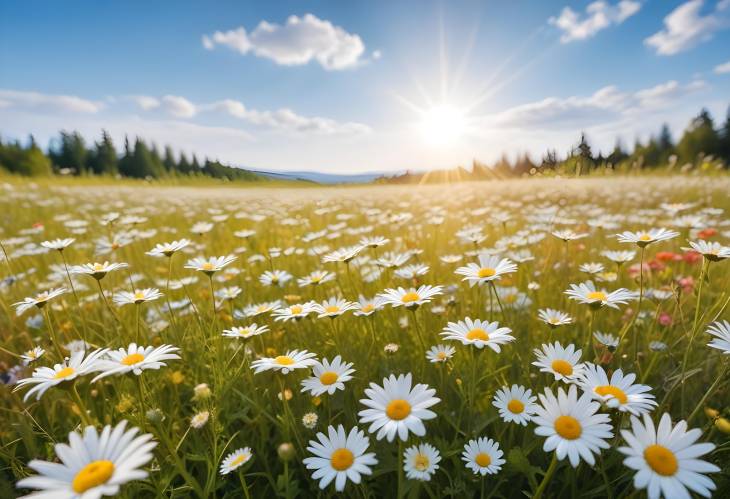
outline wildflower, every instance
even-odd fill
[[[502,275],[517,272],[517,265],[513,263],[507,258],[500,259],[496,256],[492,256],[481,254],[479,257],[479,264],[471,263],[464,267],[458,267],[455,273],[464,276],[463,280],[468,281],[472,287],[476,284],[482,285],[488,282],[500,279]]]
[[[202,272],[211,277],[216,272],[221,270],[232,262],[236,260],[237,256],[227,255],[229,256],[211,257],[207,259],[201,257],[190,259],[184,266],[184,268],[191,269]]]
[[[715,337],[708,344],[709,347],[719,349],[726,355],[730,355],[730,322],[726,321],[718,321],[711,324],[708,328],[707,333]]]
[[[570,344],[565,348],[557,341],[553,344],[542,344],[542,350],[536,349],[533,351],[538,360],[531,364],[540,367],[540,371],[553,374],[556,381],[572,382],[579,378],[585,368],[584,364],[579,363],[582,351],[580,349],[576,350],[574,345]]]
[[[334,280],[336,276],[334,273],[326,271],[314,271],[307,276],[303,278],[298,279],[297,282],[299,287],[312,286],[316,286],[321,284],[327,282]]]
[[[145,253],[148,255],[155,257],[171,257],[175,253],[181,250],[189,245],[191,241],[187,239],[182,239],[166,243],[158,244],[151,250]]]
[[[207,424],[209,419],[210,415],[209,411],[203,411],[196,414],[191,418],[190,425],[193,429],[200,429]]]
[[[569,229],[564,230],[560,230],[551,232],[552,235],[561,240],[567,243],[569,241],[575,240],[587,237],[590,234],[586,233],[577,233]]]
[[[348,263],[358,255],[365,247],[357,245],[359,246],[352,246],[339,249],[331,252],[325,255],[322,259],[323,263],[334,262],[334,263],[341,262]]]
[[[678,232],[669,230],[662,228],[653,228],[647,231],[633,232],[627,231],[616,235],[620,243],[633,243],[642,248],[643,248],[652,243],[667,240],[679,236]]]
[[[194,387],[194,400],[201,400],[208,399],[211,395],[211,391],[209,387],[206,383],[200,383]]]
[[[619,344],[619,340],[616,336],[609,334],[603,333],[599,331],[593,332],[593,337],[601,344],[611,349],[617,348]]]
[[[279,270],[274,270],[272,271],[265,271],[259,278],[259,282],[265,286],[277,286],[281,287],[285,285],[285,284],[294,277],[291,274],[285,271]]]
[[[134,292],[120,291],[115,294],[113,298],[114,303],[119,306],[123,306],[129,304],[133,304],[137,305],[146,302],[156,300],[163,296],[161,292],[156,288],[148,288],[136,290]]]
[[[295,304],[287,307],[274,310],[273,315],[275,321],[280,321],[299,320],[305,317],[314,310],[311,303],[305,303],[303,304]]]
[[[66,288],[57,288],[37,294],[35,297],[26,297],[23,301],[12,304],[16,309],[16,315],[20,316],[26,311],[34,306],[39,309],[44,307],[48,301],[67,292]]]
[[[429,420],[435,418],[436,414],[428,408],[439,402],[439,398],[434,397],[436,391],[423,384],[412,385],[412,374],[393,376],[383,379],[383,387],[371,382],[364,394],[369,398],[361,399],[361,403],[369,408],[358,412],[360,424],[370,423],[368,430],[371,434],[377,430],[377,441],[386,436],[388,441],[392,442],[396,435],[403,441],[407,440],[409,431],[418,436],[424,436],[426,432],[423,420]]]
[[[566,394],[562,388],[557,389],[557,398],[550,388],[546,388],[543,394],[538,395],[541,403],[537,407],[533,420],[537,426],[535,433],[540,436],[547,437],[543,447],[544,452],[555,451],[558,459],[562,460],[567,456],[573,468],[577,467],[581,458],[593,467],[595,463],[594,453],[600,453],[600,449],[608,449],[610,445],[606,440],[613,437],[609,416],[598,412],[600,404],[591,400],[591,394],[585,393],[578,397],[576,386],[572,385]]]
[[[269,331],[269,327],[265,325],[259,326],[255,323],[243,327],[239,326],[234,326],[229,329],[223,331],[222,336],[226,337],[235,338],[242,338],[247,339],[264,333]]]
[[[359,485],[362,475],[369,475],[373,472],[370,467],[378,463],[374,453],[365,453],[369,445],[369,440],[362,431],[354,426],[347,434],[341,424],[337,428],[329,426],[327,430],[327,435],[321,432],[316,435],[318,440],[310,440],[307,449],[314,457],[304,458],[303,462],[308,470],[315,470],[311,477],[315,480],[319,480],[319,487],[323,490],[334,480],[336,492],[342,492],[348,479]]]
[[[81,274],[88,275],[97,280],[101,280],[110,272],[128,267],[128,263],[110,263],[106,261],[103,263],[90,263],[71,267],[69,271],[72,274]]]
[[[545,309],[539,309],[538,314],[539,319],[546,323],[552,328],[562,325],[566,325],[572,323],[573,320],[571,316],[567,313],[549,308]]]
[[[441,344],[434,346],[426,353],[426,358],[432,363],[442,363],[446,362],[451,359],[456,351],[457,350],[453,347]]]
[[[492,404],[498,409],[501,419],[507,423],[512,422],[525,426],[532,418],[537,406],[536,401],[538,397],[532,396],[532,390],[515,384],[510,387],[503,387],[496,392]]]
[[[404,470],[406,474],[407,478],[422,481],[430,481],[431,478],[439,468],[438,464],[441,460],[439,451],[432,445],[425,443],[419,445],[415,445],[405,450],[403,457]]]
[[[106,353],[108,349],[98,349],[86,355],[84,350],[73,352],[70,358],[62,363],[55,364],[53,368],[45,367],[39,367],[35,369],[31,377],[19,380],[15,389],[18,390],[28,385],[36,385],[24,395],[24,402],[36,392],[38,401],[48,389],[62,383],[72,381],[79,377],[100,370],[100,360]]]
[[[138,428],[126,429],[126,420],[113,427],[106,425],[100,435],[93,426],[87,426],[82,434],[74,432],[69,434],[69,444],[59,443],[54,446],[61,463],[36,460],[31,461],[27,466],[41,474],[22,479],[15,485],[19,488],[30,488],[42,491],[25,497],[99,498],[118,494],[122,485],[131,481],[145,479],[149,473],[139,468],[153,459],[152,451],[156,445],[151,434],[137,436]]]
[[[20,355],[26,365],[31,363],[39,359],[45,352],[44,348],[39,347],[35,347]]]
[[[382,293],[378,295],[384,305],[388,304],[395,308],[401,305],[409,309],[413,309],[417,308],[421,305],[430,302],[434,296],[442,294],[442,286],[421,285],[418,289],[412,288],[407,290],[401,287],[394,289],[387,289]]]
[[[567,295],[572,299],[584,304],[587,304],[593,308],[600,308],[604,306],[617,309],[619,304],[626,304],[629,300],[633,300],[638,297],[638,293],[630,291],[624,288],[618,289],[612,292],[596,288],[591,280],[576,285],[571,283],[570,289],[564,292]]]
[[[359,306],[355,303],[343,299],[331,298],[330,299],[319,304],[316,303],[312,304],[312,311],[318,314],[319,318],[329,317],[334,319],[349,310],[355,309]]]
[[[302,392],[309,392],[314,396],[319,396],[326,392],[331,395],[337,390],[344,390],[344,383],[352,378],[351,374],[356,371],[352,368],[352,363],[342,362],[341,356],[337,355],[331,362],[324,358],[321,362],[317,361],[313,364],[312,369],[313,377],[305,379],[301,382],[302,388]]]
[[[634,415],[638,415],[649,412],[658,404],[654,400],[654,396],[648,393],[652,389],[648,385],[634,384],[637,375],[632,373],[624,374],[620,368],[614,371],[609,379],[603,368],[590,363],[586,363],[586,368],[577,382],[583,391],[590,394],[594,398],[610,408],[615,408],[622,412],[628,412]]]
[[[170,345],[162,345],[158,347],[149,346],[145,347],[139,346],[135,343],[131,343],[128,348],[121,348],[118,350],[111,350],[107,352],[109,359],[104,359],[100,360],[98,368],[102,373],[96,376],[92,381],[93,382],[111,375],[125,374],[131,372],[137,376],[141,375],[144,370],[151,369],[155,370],[167,365],[164,361],[181,359],[176,353],[180,349]]]
[[[243,448],[240,448],[228,454],[224,459],[220,467],[220,475],[226,475],[234,471],[250,461],[252,454],[250,447]]]
[[[393,354],[397,353],[399,349],[399,345],[395,343],[389,343],[384,346],[384,352],[388,354]]]
[[[515,340],[511,333],[511,329],[506,327],[500,327],[496,321],[490,323],[479,319],[473,320],[468,317],[463,321],[455,322],[449,322],[441,334],[445,339],[459,341],[464,345],[472,345],[481,350],[485,345],[498,353],[502,350],[500,346]]]
[[[318,418],[317,414],[313,412],[308,412],[310,413],[305,413],[302,417],[302,423],[304,427],[311,430],[315,428],[318,422]]]
[[[66,248],[72,244],[76,240],[73,238],[67,238],[65,239],[57,239],[48,241],[44,241],[40,243],[43,247],[61,252]]]
[[[475,474],[479,474],[483,476],[487,474],[497,474],[506,461],[502,459],[503,453],[499,448],[499,444],[493,440],[483,437],[477,439],[473,439],[467,442],[462,453],[462,460],[466,463],[465,466]]]
[[[730,258],[730,247],[724,246],[717,242],[708,242],[704,240],[700,240],[696,242],[689,241],[691,249],[702,255],[707,261],[716,262]],[[689,248],[682,248],[685,250],[689,250]]]
[[[283,355],[272,358],[265,357],[256,361],[252,362],[251,366],[255,374],[268,370],[272,370],[281,371],[284,375],[296,369],[301,369],[309,367],[316,363],[315,359],[316,355],[305,350],[292,350]]]
[[[669,413],[663,413],[657,428],[648,414],[643,414],[643,422],[637,417],[631,416],[631,430],[621,430],[621,434],[628,446],[619,447],[618,451],[626,455],[624,465],[638,472],[634,476],[634,486],[638,489],[647,489],[649,499],[658,499],[662,494],[665,498],[690,497],[689,490],[708,498],[717,486],[703,474],[721,471],[719,467],[698,458],[714,450],[715,445],[711,443],[695,443],[702,435],[702,430],[698,429],[687,430],[686,421],[681,421],[673,427]]]

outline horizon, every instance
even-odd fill
[[[675,140],[701,108],[707,108],[717,123],[723,120],[730,98],[730,0],[648,1],[616,0],[601,2],[531,2],[529,7],[468,1],[389,4],[318,2],[283,2],[276,5],[217,3],[215,9],[186,2],[146,5],[142,8],[81,2],[70,5],[44,1],[0,5],[0,136],[24,140],[31,133],[45,149],[59,130],[77,130],[89,141],[108,129],[119,151],[125,135],[243,168],[274,172],[295,171],[347,175],[440,169],[470,164],[473,159],[492,164],[500,157],[527,154],[536,160],[548,149],[567,151],[584,131],[596,151],[607,153],[619,139],[628,150],[636,140],[645,141],[667,123]]]

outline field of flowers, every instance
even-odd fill
[[[0,408],[0,497],[76,498],[121,497],[355,497],[359,498],[524,497],[584,498],[730,496],[730,177],[675,176],[513,181],[436,186],[285,189],[188,188],[8,182],[0,185]]]

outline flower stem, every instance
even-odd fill
[[[550,464],[541,482],[532,499],[540,499],[543,495],[557,467],[558,463],[557,457],[555,453],[554,453]]]

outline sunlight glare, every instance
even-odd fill
[[[457,141],[463,136],[466,129],[466,118],[463,112],[453,106],[447,105],[437,105],[424,112],[419,128],[424,141],[429,145],[441,147],[451,145]]]

